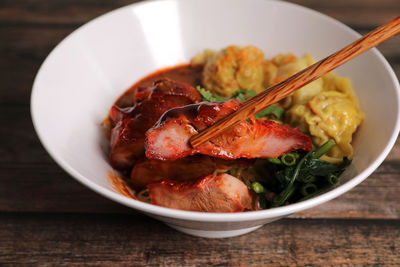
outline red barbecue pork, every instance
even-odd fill
[[[145,132],[156,123],[164,112],[172,108],[193,103],[199,102],[202,98],[195,88],[185,84],[167,79],[163,79],[155,82],[153,87],[147,89],[145,95],[137,95],[139,101],[133,107],[120,108],[114,105],[110,112],[110,117],[115,125],[111,132],[110,145],[111,149],[109,157],[111,165],[116,169],[121,170],[126,170],[132,167],[136,160],[144,156],[144,150]]]
[[[217,176],[211,174],[192,182],[178,182],[169,180],[165,180],[147,185],[152,204],[170,208],[192,211],[209,212],[241,212],[245,210],[251,210],[255,208],[254,205],[258,202],[256,197],[252,194],[244,183],[238,179],[228,174],[221,174]]]
[[[145,189],[148,184],[165,179],[177,181],[188,181],[203,177],[212,173],[217,169],[227,169],[230,162],[220,159],[216,159],[202,155],[195,155],[197,156],[188,157],[175,161],[145,160],[136,163],[131,173],[131,180],[133,187],[137,190]]]
[[[296,128],[292,128],[287,125],[281,125],[276,122],[262,119],[256,121],[253,117],[250,121],[243,121],[227,130],[224,133],[201,145],[196,148],[192,148],[189,143],[189,139],[198,132],[239,108],[241,104],[236,99],[224,102],[216,103],[204,103],[194,104],[182,107],[174,108],[165,113],[153,128],[149,129],[146,134],[146,157],[150,159],[167,160],[175,160],[199,153],[215,157],[226,159],[251,158],[260,158],[277,157],[288,152],[300,149],[307,151],[311,149],[312,143],[309,137]]]

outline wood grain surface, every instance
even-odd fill
[[[104,13],[136,1],[110,0],[0,0],[0,122],[0,266],[33,265],[51,266],[112,265],[145,266],[280,266],[313,265],[317,266],[358,265],[400,266],[400,140],[396,145],[386,160],[367,180],[349,192],[336,199],[315,208],[295,214],[289,218],[267,225],[256,231],[240,237],[214,240],[191,237],[177,232],[156,221],[102,197],[78,183],[57,166],[40,144],[31,122],[29,107],[30,93],[35,74],[48,53],[64,38],[79,26]],[[293,1],[333,17],[364,34],[400,14],[400,0],[338,0],[334,1],[306,0]],[[400,38],[396,38],[378,47],[400,78]]]
[[[0,232],[0,240],[6,241],[0,243],[0,262],[11,267],[17,263],[29,265],[42,264],[49,266],[113,265],[118,266],[277,266],[310,266],[367,265],[394,266],[399,263],[398,254],[400,239],[392,237],[400,235],[400,223],[396,221],[350,220],[286,219],[266,225],[259,230],[243,236],[225,239],[207,239],[194,237],[179,233],[157,221],[138,215],[104,215],[94,214],[90,215],[8,214],[1,214],[2,228]]]

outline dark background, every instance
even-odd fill
[[[320,265],[359,264],[400,265],[400,145],[398,141],[391,153],[381,166],[365,181],[354,189],[340,197],[320,206],[267,225],[256,231],[243,236],[226,239],[205,239],[188,236],[172,230],[163,224],[104,198],[86,188],[67,175],[49,156],[42,147],[33,129],[29,109],[30,93],[35,74],[48,53],[66,36],[81,25],[103,13],[136,1],[76,0],[0,0],[0,174],[0,265],[12,266],[20,264],[59,266],[90,265],[144,265],[151,266],[238,265],[249,266],[272,265]],[[400,0],[338,0],[334,1],[298,0],[291,1],[311,8],[333,17],[363,34],[384,23],[400,14]],[[378,46],[400,78],[400,36]]]

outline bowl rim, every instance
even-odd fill
[[[333,199],[348,191],[366,179],[383,161],[388,155],[396,141],[400,128],[400,117],[398,112],[393,133],[384,148],[372,164],[363,171],[345,183],[322,194],[307,200],[281,207],[267,209],[263,210],[234,213],[218,213],[189,211],[173,209],[150,204],[124,196],[115,191],[103,187],[93,182],[71,167],[67,162],[57,155],[56,151],[47,143],[40,131],[38,126],[39,122],[36,115],[35,108],[36,99],[38,98],[38,80],[43,72],[43,67],[52,56],[62,45],[75,35],[97,21],[113,15],[126,9],[134,8],[144,5],[151,5],[166,1],[173,2],[179,2],[183,0],[150,0],[124,6],[108,12],[95,18],[84,24],[65,37],[48,55],[41,65],[35,77],[31,93],[30,108],[32,122],[39,139],[45,149],[60,167],[76,180],[99,194],[107,198],[134,209],[150,214],[190,221],[213,222],[239,222],[280,217],[313,207]],[[353,35],[356,39],[362,36],[346,25],[333,18],[312,9],[297,4],[274,0],[257,0],[259,1],[270,2],[276,5],[290,6],[312,14],[330,22]],[[395,90],[397,101],[400,106],[400,87],[399,82],[393,70],[390,65],[384,57],[376,48],[372,48],[371,51],[385,67],[385,70],[388,72]]]

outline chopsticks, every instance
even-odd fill
[[[241,108],[218,121],[209,127],[197,134],[191,137],[190,142],[191,146],[195,148],[204,143],[221,134],[229,128],[242,121],[254,115],[272,104],[277,102],[282,99],[291,94],[305,85],[319,78],[330,71],[336,68],[373,47],[391,38],[400,33],[400,16],[377,28],[351,44],[323,59],[317,62],[305,69],[291,76],[285,80],[277,84],[270,87],[244,102]]]

